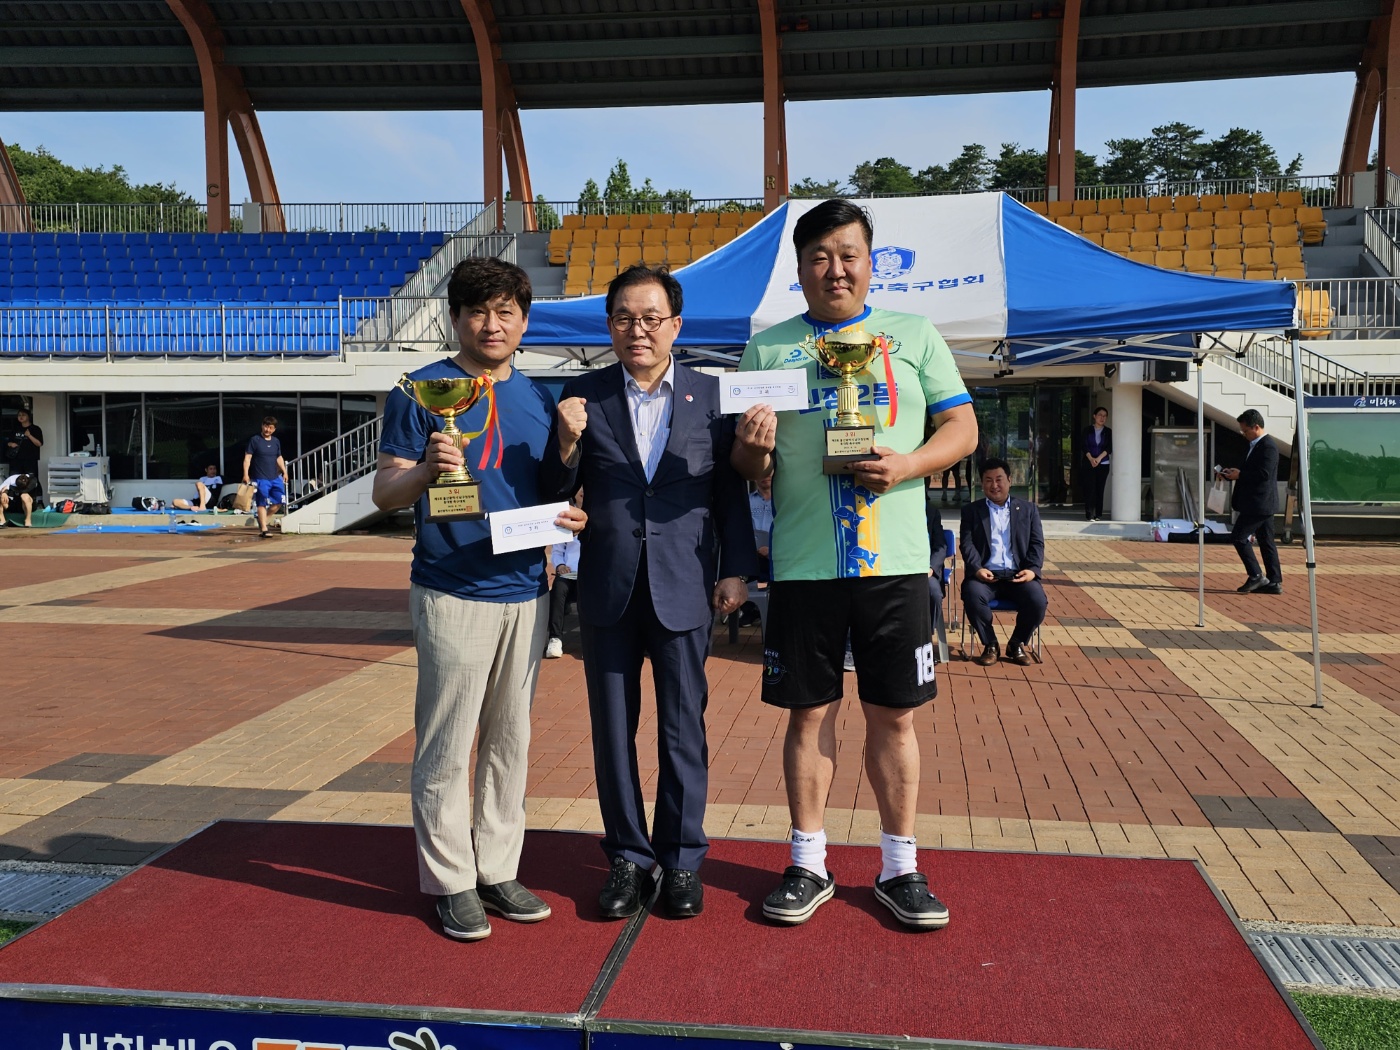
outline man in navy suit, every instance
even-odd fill
[[[1241,468],[1227,468],[1220,471],[1222,476],[1235,482],[1231,504],[1237,515],[1230,537],[1247,572],[1247,580],[1237,590],[1242,593],[1282,594],[1280,559],[1274,539],[1274,517],[1278,510],[1278,449],[1272,438],[1265,433],[1264,420],[1258,410],[1250,409],[1237,418],[1241,433],[1250,444]],[[1255,537],[1264,561],[1264,573],[1250,546],[1250,536]]]
[[[612,280],[605,300],[609,329],[619,363],[573,380],[562,391],[555,448],[545,461],[566,467],[563,492],[582,484],[589,525],[582,535],[577,597],[605,851],[612,869],[598,902],[604,918],[635,915],[654,889],[650,872],[657,862],[663,867],[662,906],[673,919],[701,913],[704,895],[698,872],[708,847],[703,825],[708,781],[708,753],[703,719],[709,693],[705,670],[715,610],[726,615],[740,608],[758,565],[745,483],[729,464],[734,424],[720,413],[718,381],[675,362],[670,351],[681,327],[682,289],[667,270],[636,266]],[[636,753],[643,656],[651,658],[656,696],[659,769],[654,827],[648,832]]]
[[[993,665],[1001,658],[988,603],[994,598],[1012,603],[1017,610],[1016,624],[1007,646],[1006,659],[1023,666],[1032,661],[1025,648],[1044,619],[1048,603],[1040,580],[1044,559],[1044,537],[1036,505],[1010,495],[1009,466],[1004,460],[993,458],[981,463],[981,482],[986,499],[967,504],[961,512],[960,547],[965,567],[962,595],[968,621],[984,645],[977,662],[984,667]]]

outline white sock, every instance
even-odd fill
[[[914,837],[900,837],[892,836],[882,831],[880,839],[882,862],[881,882],[917,871],[916,841]]]
[[[793,865],[803,868],[823,879],[827,878],[827,870],[825,864],[827,839],[823,829],[810,833],[803,833],[794,828],[791,837],[791,861]]]

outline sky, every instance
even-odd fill
[[[744,105],[521,112],[534,191],[550,200],[575,200],[588,177],[602,184],[616,159],[626,160],[635,185],[649,176],[658,190],[687,188],[696,198],[759,197],[762,193],[762,106]],[[258,114],[283,203],[474,201],[482,199],[480,114],[469,111]],[[1154,126],[1181,120],[1216,138],[1234,126],[1259,131],[1285,164],[1301,153],[1304,176],[1335,173],[1356,78],[1350,73],[1081,90],[1078,95],[1077,148],[1104,158],[1106,139],[1146,136]],[[994,156],[1005,141],[1038,150],[1045,148],[1049,91],[787,104],[790,179],[846,180],[859,162],[889,155],[917,170],[953,159],[967,143],[980,142]],[[79,166],[122,165],[134,182],[169,182],[203,200],[202,117],[197,113],[43,113],[0,113],[0,140],[32,149],[42,145],[65,162]],[[236,148],[230,144],[231,201],[246,200],[246,185]]]

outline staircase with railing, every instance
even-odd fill
[[[377,462],[383,419],[381,415],[288,462],[289,495],[286,515],[282,523],[283,532],[332,533],[383,516],[370,499]]]

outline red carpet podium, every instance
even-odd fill
[[[710,1050],[739,1041],[781,1046],[1122,1048],[1126,1050],[1300,1050],[1320,1045],[1270,976],[1197,866],[1192,862],[944,850],[923,852],[920,864],[953,913],[949,928],[916,934],[900,928],[869,891],[880,860],[872,847],[832,847],[829,862],[838,879],[838,895],[805,926],[785,930],[763,922],[758,907],[788,858],[786,844],[717,840],[705,865],[706,910],[685,923],[647,914],[625,924],[597,920],[595,898],[606,874],[596,837],[539,831],[527,835],[520,879],[552,904],[552,919],[529,927],[493,918],[491,938],[463,945],[441,935],[430,900],[417,891],[410,829],[343,825],[218,822],[58,918],[31,930],[0,951],[0,1043],[25,1050]]]

